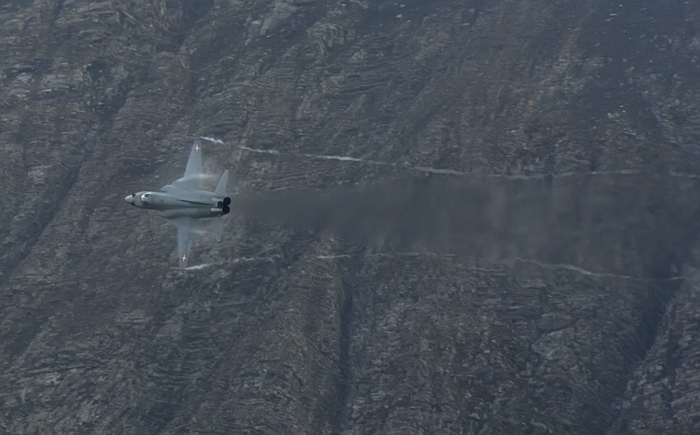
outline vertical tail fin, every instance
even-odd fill
[[[228,178],[228,175],[229,171],[225,170],[221,177],[217,187],[215,191],[216,194],[223,197],[226,196],[226,190]]]

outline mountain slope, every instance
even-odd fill
[[[0,397],[0,429],[7,433],[477,433],[692,433],[696,432],[694,276],[698,189],[698,7],[693,4],[640,0],[624,2],[422,1],[127,1],[14,0],[0,7]],[[232,168],[229,190],[234,198],[223,244],[204,233],[195,240],[191,260],[202,268],[175,272],[175,231],[156,215],[130,208],[121,198],[132,191],[158,188],[181,175],[192,138],[201,135],[223,140],[205,147],[206,167],[213,173]]]

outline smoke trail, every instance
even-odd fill
[[[697,230],[699,196],[698,181],[667,176],[653,180],[642,174],[572,176],[555,179],[520,179],[461,177],[435,174],[428,176],[351,188],[339,188],[320,191],[279,191],[233,197],[232,214],[273,222],[301,229],[327,231],[370,247],[469,256],[489,260],[523,258],[555,264],[567,264],[602,272],[663,277],[669,274],[669,264],[678,258],[686,258]]]

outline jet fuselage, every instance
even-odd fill
[[[182,190],[170,185],[164,187],[164,191],[159,192],[147,191],[137,192],[125,197],[125,200],[133,206],[140,208],[155,210],[159,210],[165,218],[185,217],[204,218],[221,216],[227,214],[230,210],[228,206],[231,200],[227,197],[221,197],[212,192],[200,190]]]

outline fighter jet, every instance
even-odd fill
[[[222,216],[229,213],[231,200],[225,194],[229,170],[224,171],[214,192],[204,191],[202,185],[203,181],[206,177],[202,170],[201,142],[199,138],[194,141],[183,177],[161,188],[159,192],[145,191],[134,193],[125,197],[126,202],[135,207],[160,211],[161,215],[178,228],[178,235],[179,268],[186,268],[187,266],[193,233],[200,218],[217,218],[214,222],[216,240],[220,242],[222,230]]]

